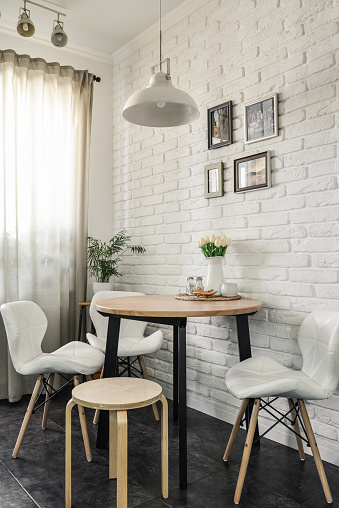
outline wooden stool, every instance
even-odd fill
[[[162,402],[161,437],[162,498],[168,498],[168,407],[166,398],[162,395],[162,389],[159,384],[145,379],[122,377],[115,378],[105,378],[87,382],[77,386],[72,391],[72,397],[66,408],[66,429],[65,466],[65,508],[71,508],[71,409],[77,404],[84,407],[109,411],[109,479],[117,478],[117,508],[127,508],[127,410],[148,406],[159,400]]]

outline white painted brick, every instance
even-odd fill
[[[331,299],[339,299],[339,285],[337,284],[335,285],[318,285],[316,288],[316,296],[320,298]]]
[[[305,227],[301,226],[288,225],[286,226],[278,226],[269,228],[265,228],[262,232],[262,239],[268,239],[272,238],[273,239],[278,238],[285,239],[298,238],[302,238],[307,236],[307,231]]]
[[[321,207],[335,204],[339,204],[339,194],[337,190],[333,192],[329,191],[311,195],[307,196],[307,206],[314,207]]]
[[[339,243],[337,239],[322,238],[320,239],[315,238],[311,239],[296,240],[294,241],[292,250],[295,252],[304,252],[308,253],[313,252],[325,252],[325,253],[330,251],[335,252],[339,252]]]
[[[326,223],[324,224],[312,224],[308,226],[308,232],[310,237],[331,237],[335,236],[338,237],[339,235],[339,224],[337,223]]]
[[[321,284],[325,283],[338,282],[338,274],[336,270],[332,270],[327,268],[323,269],[295,269],[293,268],[289,270],[289,277],[291,282],[300,282],[321,283]]]
[[[318,267],[322,267],[339,268],[339,257],[337,254],[333,253],[323,253],[319,254],[313,254],[312,257],[312,265]]]
[[[337,180],[334,176],[326,176],[322,178],[315,178],[306,180],[301,182],[297,182],[293,185],[292,183],[287,186],[289,194],[309,194],[309,193],[336,189],[338,185]]]
[[[310,266],[311,262],[311,258],[309,255],[301,254],[295,255],[297,254],[271,254],[265,256],[264,261],[265,266],[291,267],[305,267]]]
[[[314,296],[314,289],[312,285],[308,284],[292,284],[289,282],[267,282],[266,284],[268,292],[275,295],[294,296],[301,296],[310,297]]]

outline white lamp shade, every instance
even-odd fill
[[[35,30],[34,23],[31,21],[26,12],[23,12],[20,17],[20,18],[17,23],[17,33],[24,37],[30,37],[35,34]]]
[[[127,100],[122,113],[123,118],[134,124],[153,127],[167,127],[183,125],[191,122],[195,120],[199,117],[199,111],[195,102],[190,95],[174,87],[164,72],[158,72],[152,76],[148,87],[135,93]]]
[[[67,35],[61,26],[57,24],[52,33],[51,37],[51,41],[53,45],[59,47],[65,47],[68,41],[68,37]]]

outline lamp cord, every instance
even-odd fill
[[[160,42],[159,47],[160,45],[160,71],[162,71],[162,36],[162,32],[161,19],[162,15],[161,8],[161,0],[159,0],[159,9],[160,27],[160,31],[159,36]]]

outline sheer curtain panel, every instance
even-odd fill
[[[0,51],[0,293],[0,303],[22,300],[32,300],[42,307],[48,318],[48,329],[43,344],[43,351],[48,352],[75,338],[77,303],[85,298],[89,152],[93,89],[93,75],[39,59],[17,54],[12,50]],[[1,319],[0,328],[0,397],[14,401],[32,390],[34,380],[17,375],[12,366],[8,353],[5,331]]]

